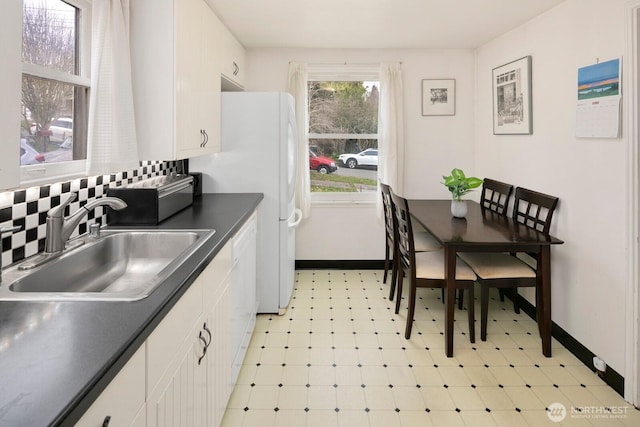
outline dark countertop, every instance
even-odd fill
[[[156,226],[143,228],[178,229],[216,229],[214,236],[179,268],[168,280],[145,299],[133,302],[42,302],[0,301],[0,426],[19,426],[72,425],[77,421],[145,340],[224,244],[236,233],[263,198],[263,194],[205,194],[195,200],[193,205]]]

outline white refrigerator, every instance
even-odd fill
[[[221,153],[196,157],[189,160],[189,171],[202,173],[202,193],[227,193],[260,192],[265,196],[259,208],[257,243],[257,287],[258,313],[284,313],[291,298],[295,277],[295,230],[301,219],[301,213],[295,207],[296,159],[296,127],[293,98],[289,93],[273,92],[223,92],[221,99]]]

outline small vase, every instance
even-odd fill
[[[452,200],[451,205],[451,213],[454,217],[459,218],[465,218],[465,217],[467,213],[467,205],[465,200]]]

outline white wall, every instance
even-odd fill
[[[627,237],[631,230],[628,218],[630,185],[628,181],[628,139],[581,139],[574,137],[578,67],[622,56],[625,50],[625,0],[568,0],[545,14],[483,46],[477,52],[477,97],[475,147],[476,170],[478,174],[559,196],[560,200],[551,233],[564,240],[566,244],[552,249],[552,315],[555,322],[621,374],[625,376],[625,294],[628,261]],[[533,134],[526,136],[492,135],[492,68],[527,55],[532,55],[533,111]],[[631,95],[624,88],[623,80],[623,96]]]
[[[475,77],[474,52],[469,50],[346,50],[322,49],[249,49],[247,53],[248,73],[246,89],[250,91],[286,90],[289,61],[316,63],[377,63],[385,61],[402,61],[404,89],[405,140],[405,159],[403,167],[405,178],[405,196],[411,198],[450,198],[449,192],[440,184],[442,177],[455,167],[460,167],[469,172],[473,172],[474,160],[473,152]],[[384,230],[382,221],[377,218],[374,205],[343,206],[345,205],[313,204],[310,218],[302,223],[297,231],[296,246],[296,260],[379,260],[384,258]],[[421,79],[456,78],[456,116],[426,117],[421,115]]]

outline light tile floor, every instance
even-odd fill
[[[418,289],[419,299],[411,338],[405,341],[406,297],[398,316],[393,311],[393,303],[388,300],[388,285],[382,283],[382,270],[298,270],[296,274],[296,285],[290,307],[285,315],[259,315],[253,337],[223,421],[223,427],[284,426],[288,427],[343,426],[347,427],[508,426],[640,426],[640,414],[554,339],[552,359],[542,356],[536,323],[523,313],[517,315],[509,302],[501,303],[497,297],[490,302],[488,338],[484,343],[479,338],[479,301],[476,307],[476,344],[469,343],[466,314],[456,309],[454,358],[445,358],[443,328],[444,313],[440,290]],[[561,423],[553,422],[564,415]]]

